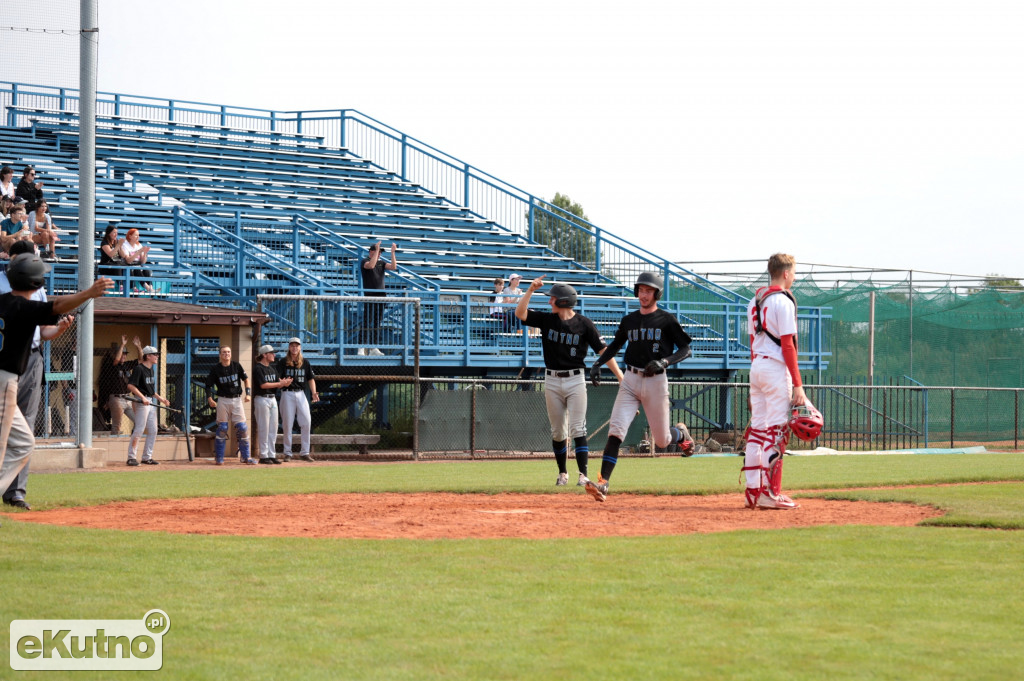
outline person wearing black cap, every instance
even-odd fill
[[[27,462],[35,443],[33,432],[17,404],[18,382],[20,376],[25,372],[36,327],[58,324],[60,315],[69,313],[89,300],[103,296],[114,284],[109,278],[99,278],[89,288],[71,295],[58,297],[46,302],[31,300],[32,294],[44,285],[49,266],[36,255],[26,253],[14,257],[8,266],[7,275],[12,291],[0,296],[0,326],[3,330],[3,342],[0,346],[0,408],[0,490],[6,490],[16,478]]]
[[[289,340],[287,355],[278,362],[278,375],[291,379],[291,383],[283,388],[280,405],[285,462],[292,459],[292,429],[297,420],[300,428],[301,445],[299,458],[305,461],[313,462],[310,454],[311,440],[311,414],[309,404],[305,394],[305,389],[308,383],[312,402],[319,402],[319,395],[317,391],[314,374],[309,361],[302,356],[301,341],[297,336]]]
[[[260,464],[281,464],[275,453],[276,439],[279,423],[279,408],[276,396],[276,390],[289,387],[294,379],[290,377],[280,378],[276,364],[273,347],[265,344],[258,349],[257,362],[253,368],[254,390],[253,417],[256,422],[258,434],[257,446]]]
[[[141,401],[132,403],[135,426],[129,442],[127,466],[139,466],[136,456],[137,445],[144,432],[146,437],[141,464],[158,465],[152,456],[155,445],[157,430],[157,410],[151,406],[154,399],[168,407],[171,402],[155,392],[155,383],[153,368],[160,353],[155,346],[147,346],[142,349],[142,358],[134,370],[127,384],[129,392]]]

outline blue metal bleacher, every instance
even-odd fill
[[[455,372],[469,368],[503,370],[540,364],[540,341],[522,330],[511,334],[489,315],[491,281],[513,271],[571,284],[581,293],[580,310],[594,319],[605,338],[611,338],[620,318],[635,307],[631,282],[640,270],[658,270],[669,282],[663,306],[675,313],[694,340],[694,357],[685,363],[687,371],[723,374],[748,365],[745,330],[746,300],[702,278],[507,185],[354,111],[285,114],[133,97],[132,116],[125,115],[126,97],[100,94],[96,135],[96,235],[84,248],[95,254],[104,228],[115,221],[121,230],[137,226],[150,246],[150,267],[171,298],[210,305],[255,309],[267,294],[334,296],[362,295],[358,265],[372,242],[397,243],[399,269],[386,277],[390,295],[415,298],[420,305],[422,362]],[[79,128],[73,91],[0,82],[4,126],[0,126],[0,160],[16,168],[30,162],[38,168],[61,239],[53,277],[57,291],[74,286],[77,257]],[[383,359],[356,356],[359,339],[332,329],[319,336],[290,315],[273,312],[274,322],[265,329],[273,343],[303,331],[309,356],[323,364],[403,363],[409,320],[396,318],[406,307],[391,305],[386,323],[393,348]],[[820,309],[801,310],[802,362],[806,368],[822,368],[828,354],[824,342],[829,316]],[[545,220],[581,234],[593,248],[561,254],[533,239],[535,226]],[[486,204],[472,205],[482,187],[498,196]],[[423,157],[440,170],[418,179]],[[120,292],[129,296],[131,275],[126,273]],[[189,121],[173,120],[184,111],[192,112]],[[350,305],[337,319],[358,312]],[[379,142],[366,143],[368,128]]]

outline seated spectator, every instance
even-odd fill
[[[508,277],[508,285],[503,289],[502,294],[501,302],[514,305],[518,303],[519,298],[523,295],[523,291],[519,287],[521,276],[516,273],[510,273]],[[507,332],[519,327],[519,321],[511,310],[508,310],[507,319],[504,330]]]
[[[4,194],[0,194],[0,220],[8,218],[11,210],[13,208],[14,202],[12,198]]]
[[[36,175],[35,169],[31,166],[26,166],[23,177],[16,188],[15,193],[16,197],[24,199],[25,202],[34,204],[44,199],[43,189],[44,183],[35,181]]]
[[[124,242],[124,238],[118,239],[117,223],[110,223],[106,229],[100,245],[100,261],[98,270],[101,276],[116,277],[122,275],[125,263],[121,254],[121,247]]]
[[[56,233],[56,229],[48,212],[48,205],[44,198],[36,204],[28,206],[28,224],[32,237],[32,241],[41,247],[40,257],[45,260],[55,259],[55,245],[59,238]]]
[[[9,253],[11,245],[16,241],[23,240],[31,240],[31,233],[28,227],[27,222],[24,204],[17,204],[11,210],[9,217],[0,222],[0,245],[5,253]]]
[[[13,182],[13,177],[14,173],[13,169],[7,166],[3,166],[0,170],[0,196],[10,198],[12,201],[15,197],[16,186]]]
[[[126,234],[125,240],[121,245],[120,252],[125,265],[136,267],[147,262],[150,247],[140,243],[138,229],[132,228]],[[147,269],[131,269],[132,276],[144,278],[143,285],[146,291],[151,295],[154,291],[151,280],[153,271]]]
[[[494,287],[493,293],[491,299],[492,304],[489,308],[489,316],[502,322],[500,328],[504,331],[508,323],[508,314],[509,310],[502,306],[503,300],[504,280],[500,277],[495,279],[493,283]]]

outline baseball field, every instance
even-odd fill
[[[9,630],[11,620],[136,619],[155,608],[166,612],[172,624],[163,639],[163,677],[188,679],[1021,679],[1024,654],[1024,455],[996,454],[788,457],[783,487],[803,506],[788,512],[742,510],[738,458],[621,459],[607,502],[598,505],[577,486],[555,488],[551,461],[506,461],[213,467],[205,464],[33,476],[30,483],[31,512],[11,511],[0,517],[1,626]],[[5,647],[0,679],[128,678],[152,672],[12,671]]]

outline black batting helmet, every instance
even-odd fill
[[[634,286],[634,295],[638,297],[640,285],[645,285],[655,289],[655,300],[660,300],[664,286],[663,278],[654,272],[642,272],[639,275]]]
[[[7,269],[7,278],[12,290],[17,291],[33,291],[42,287],[45,282],[45,275],[49,272],[50,268],[38,255],[26,253],[14,257],[10,262]]]
[[[556,298],[555,302],[555,306],[559,308],[571,308],[575,306],[578,300],[577,292],[571,285],[559,283],[553,285],[549,291],[549,295]]]

